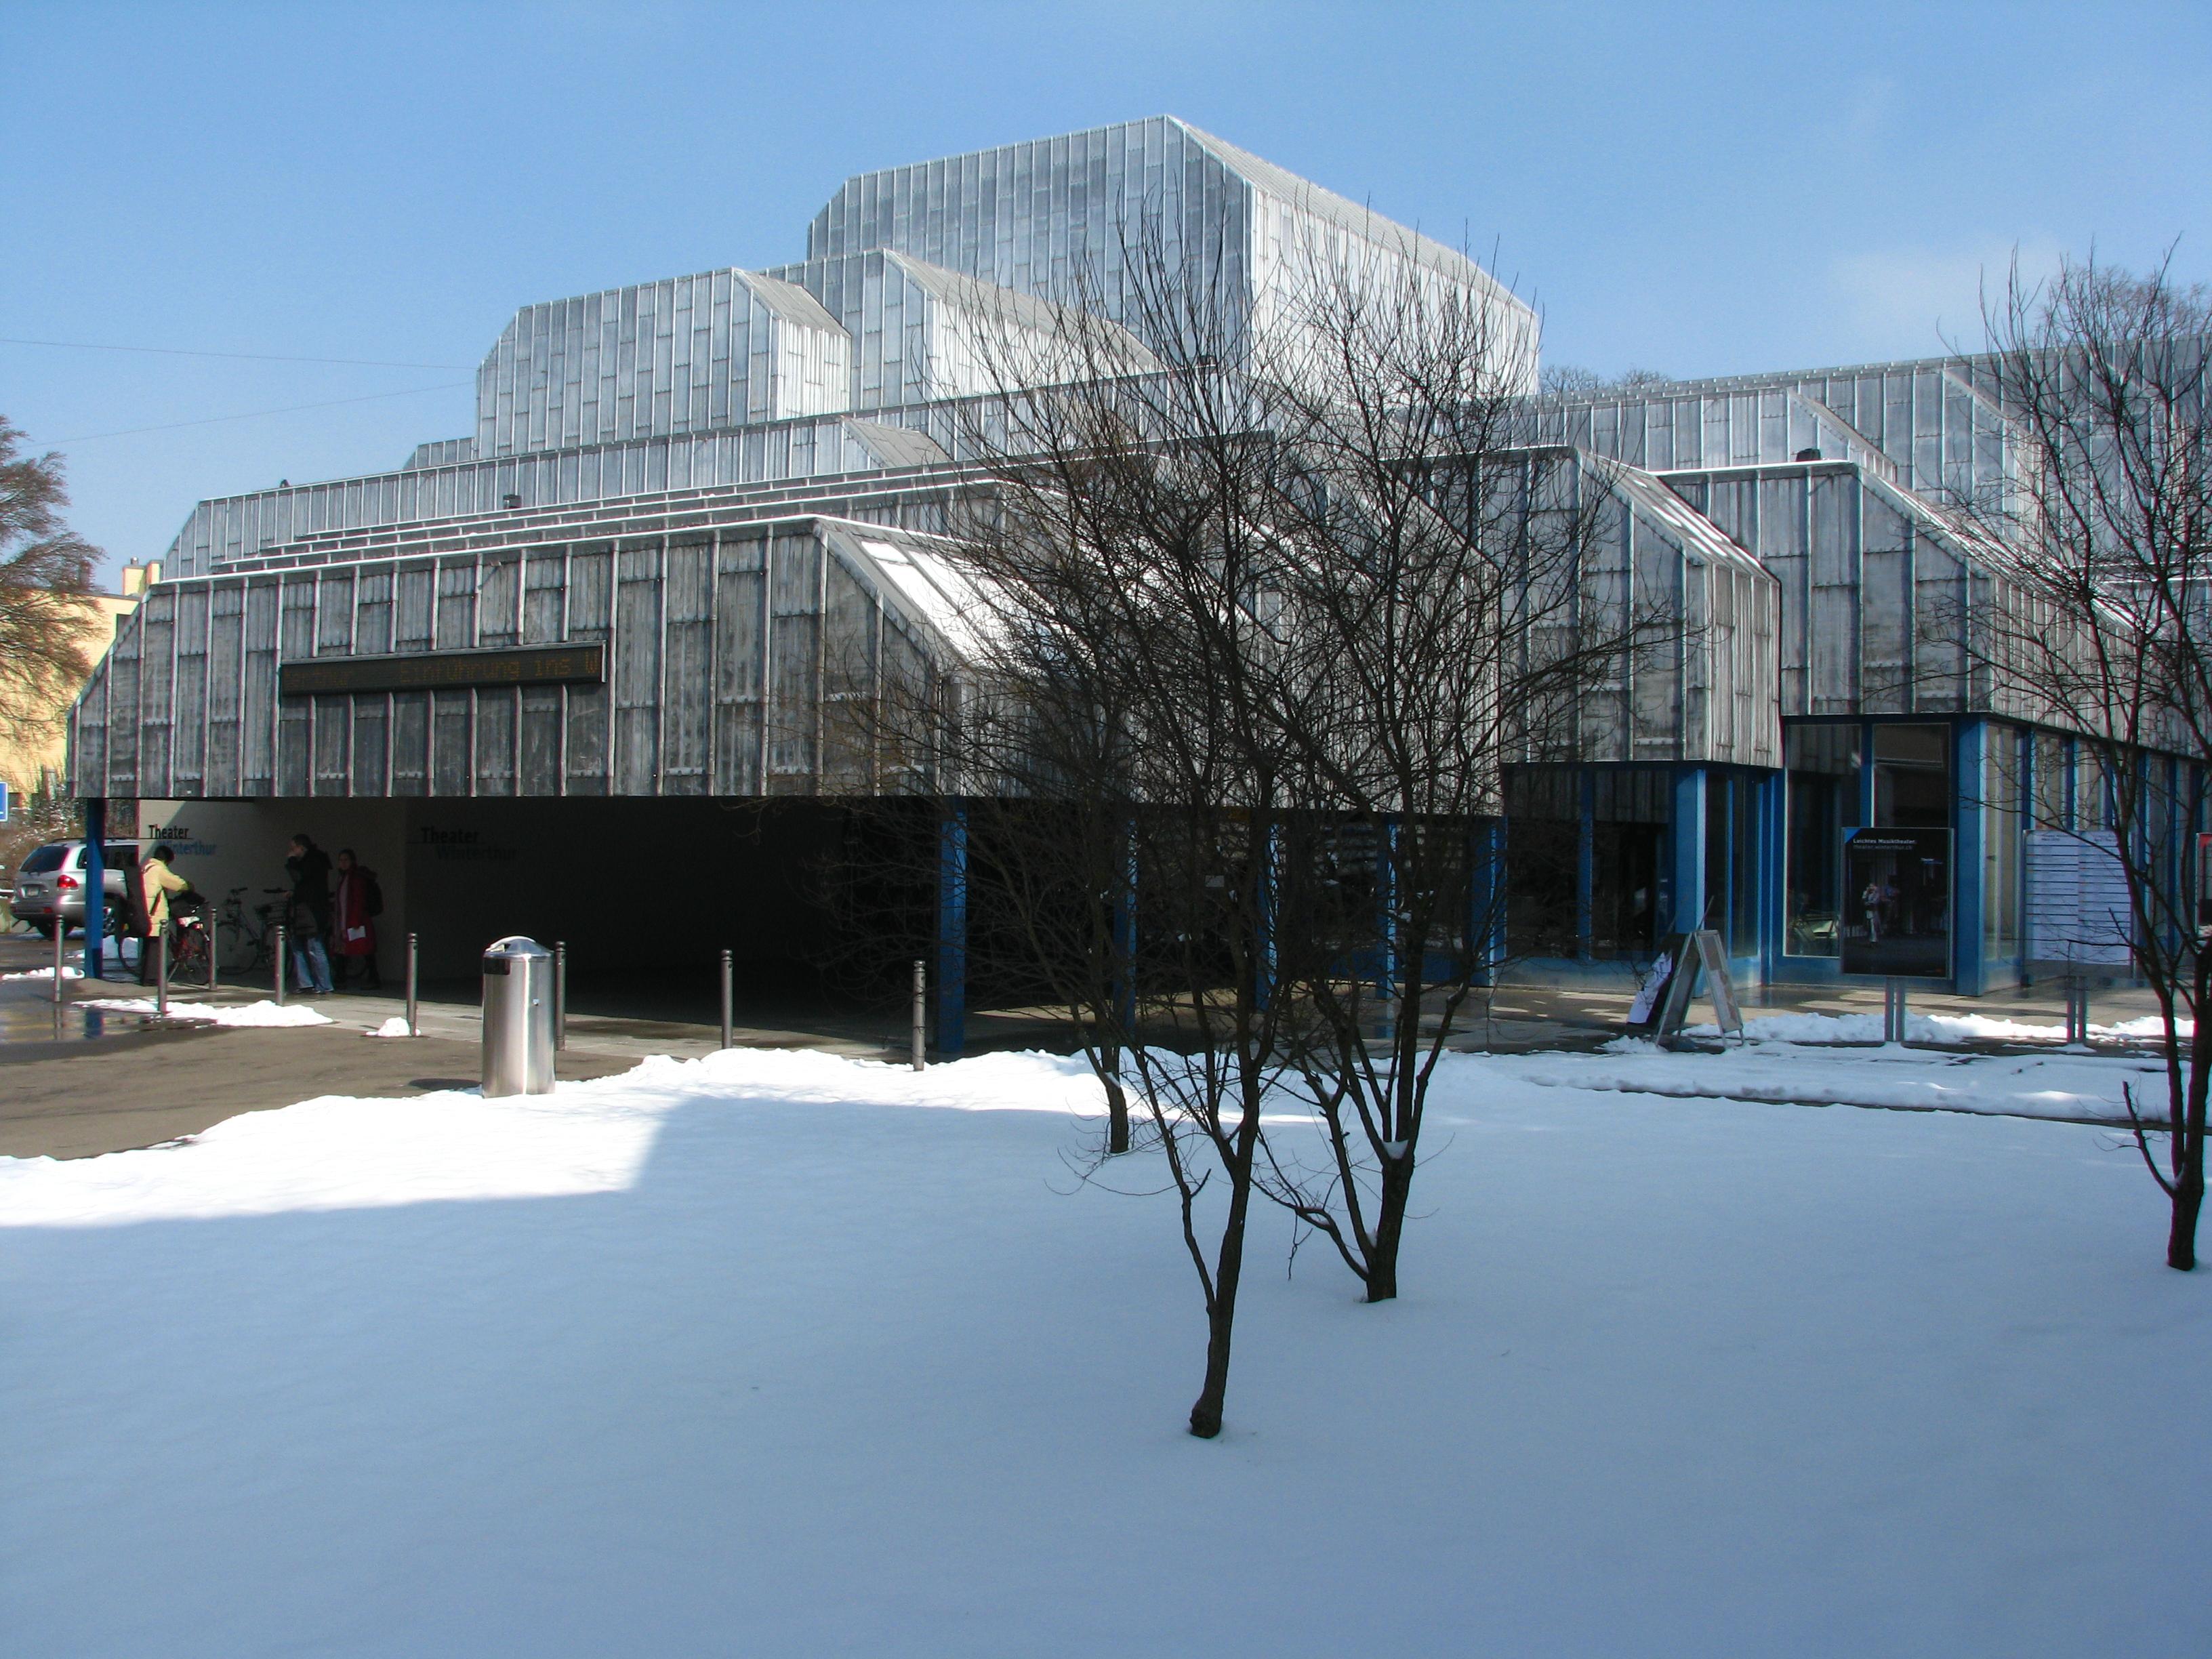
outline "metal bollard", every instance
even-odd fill
[[[169,924],[166,920],[148,938],[146,945],[154,950],[156,955],[155,973],[157,1018],[167,1018],[168,1012],[168,971],[169,966],[168,931]]]
[[[204,927],[208,955],[208,971],[207,988],[211,994],[217,989],[219,983],[219,952],[220,927],[210,921]]]
[[[553,981],[554,1000],[554,1048],[557,1052],[565,1048],[566,1019],[566,949],[564,941],[556,941],[554,949]]]
[[[276,1004],[280,1006],[284,1006],[286,999],[287,961],[287,928],[280,924],[276,927],[274,936],[275,946],[274,989]]]
[[[726,948],[720,951],[720,1047],[726,1050],[733,1046],[732,958],[731,951]]]
[[[65,927],[58,918],[53,936],[53,1000],[58,1006],[63,1002],[65,967]]]
[[[421,1036],[417,1018],[418,1000],[417,994],[417,935],[411,932],[407,934],[405,971],[405,1018],[410,1036]]]
[[[913,982],[911,1018],[911,1064],[915,1071],[922,1072],[926,1066],[926,963],[918,958],[913,964]]]

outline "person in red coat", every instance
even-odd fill
[[[336,856],[337,883],[333,905],[331,952],[338,960],[341,982],[353,983],[358,963],[358,989],[380,989],[380,978],[377,964],[375,918],[382,910],[382,897],[375,872],[360,865],[352,848],[340,848]]]

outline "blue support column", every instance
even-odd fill
[[[1787,772],[1775,772],[1759,781],[1757,821],[1761,864],[1757,886],[1759,909],[1759,970],[1761,984],[1771,983],[1778,975],[1784,951],[1788,873],[1787,843]]]
[[[1707,803],[1706,775],[1703,767],[1682,767],[1674,772],[1672,781],[1671,868],[1671,908],[1666,931],[1689,932],[1702,927],[1707,902],[1705,884]]]
[[[1138,845],[1134,817],[1125,816],[1122,821],[1119,850],[1120,866],[1112,918],[1112,947],[1115,956],[1114,1000],[1117,1021],[1124,1032],[1133,1030],[1136,1015],[1136,988],[1134,966],[1137,947]]]
[[[968,945],[969,814],[966,801],[955,798],[947,802],[939,822],[936,957],[933,986],[937,1051],[946,1058],[958,1057],[964,1047]]]
[[[1952,882],[1953,972],[1954,987],[1960,994],[1980,996],[1986,988],[1984,931],[1988,815],[1984,809],[1988,726],[1978,720],[1961,723],[1956,729],[1957,751],[1954,759],[1954,828]]]
[[[1875,764],[1874,756],[1874,725],[1870,721],[1862,723],[1860,736],[1860,760],[1858,775],[1858,814],[1855,827],[1875,827]]]
[[[85,882],[84,948],[84,974],[89,978],[104,978],[105,897],[105,845],[107,836],[106,799],[86,798],[82,810],[85,831],[83,878]]]
[[[1471,957],[1471,983],[1491,986],[1506,950],[1505,902],[1505,825],[1494,818],[1479,825],[1471,836],[1469,910],[1467,935]]]
[[[1588,961],[1594,957],[1595,927],[1595,775],[1586,769],[1578,776],[1576,884],[1576,954],[1578,960]]]
[[[1271,1006],[1279,972],[1279,956],[1276,939],[1279,846],[1276,830],[1271,823],[1260,845],[1254,877],[1256,885],[1255,896],[1257,931],[1254,992],[1256,1006],[1264,1010]]]
[[[1395,918],[1396,905],[1396,860],[1401,824],[1394,817],[1383,819],[1377,838],[1374,866],[1376,934],[1378,944],[1374,987],[1378,998],[1388,1000],[1396,995],[1400,966],[1397,957]]]

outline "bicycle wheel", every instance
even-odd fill
[[[238,920],[226,920],[220,926],[219,933],[222,963],[226,971],[248,975],[268,966],[268,951],[264,939]]]

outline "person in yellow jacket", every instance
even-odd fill
[[[164,843],[156,847],[140,866],[139,878],[147,929],[140,949],[139,976],[142,985],[154,982],[157,951],[163,949],[169,914],[170,894],[189,891],[190,883],[173,871],[173,848]]]

